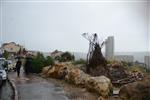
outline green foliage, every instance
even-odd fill
[[[66,52],[64,53],[60,56],[55,57],[55,59],[59,61],[60,62],[62,62],[73,61],[75,57],[73,56],[75,55],[70,54],[72,53]]]
[[[9,55],[9,51],[8,53],[5,49],[4,51],[3,56],[5,59],[8,59]]]
[[[32,69],[33,73],[40,73],[42,70],[42,68],[49,65],[53,65],[54,64],[54,60],[49,56],[45,58],[42,53],[37,53],[37,56],[33,57],[32,64]]]
[[[48,56],[47,56],[45,60],[45,66],[52,65],[54,64],[54,59],[52,57]]]
[[[44,66],[45,59],[43,55],[44,54],[38,53],[37,56],[34,57],[32,61],[32,69],[34,73],[38,73],[41,72],[41,71]]]
[[[146,73],[146,69],[143,67],[135,65],[136,66],[132,66],[127,69],[131,71],[136,71]]]
[[[81,64],[86,64],[86,61],[84,59],[80,59],[73,62],[74,65]]]

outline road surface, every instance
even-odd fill
[[[9,75],[9,77],[16,85],[18,92],[18,94],[19,100],[69,100],[64,91],[63,88],[56,85],[52,82],[47,81],[47,80],[40,77],[36,75],[32,75],[26,76],[22,75],[18,78],[17,76],[16,78],[16,73],[12,72]]]

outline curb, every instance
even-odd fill
[[[12,88],[14,93],[13,98],[13,100],[18,100],[18,92],[15,84],[12,80],[8,79],[8,81],[10,84]]]

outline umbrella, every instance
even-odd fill
[[[24,59],[24,57],[22,56],[16,56],[15,59]]]

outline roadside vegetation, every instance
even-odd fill
[[[74,65],[82,64],[85,65],[86,64],[86,60],[82,59],[78,59],[80,60],[76,60],[72,62]]]
[[[45,57],[44,57],[42,53],[37,53],[37,55],[33,57],[32,63],[32,67],[33,73],[40,73],[42,71],[43,67],[47,66],[55,64],[54,63],[54,62],[53,58],[49,56]]]

